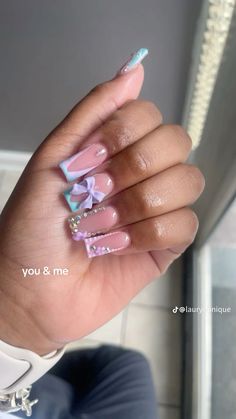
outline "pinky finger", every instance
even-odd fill
[[[198,220],[196,214],[189,208],[181,208],[181,209],[156,217],[133,224],[119,230],[109,232],[108,234],[101,235],[85,239],[86,249],[89,257],[101,256],[110,253],[114,253],[119,255],[123,254],[152,251],[154,259],[156,255],[153,251],[160,251],[167,250],[172,254],[172,258],[179,255],[179,253],[191,244],[195,237],[198,227]]]

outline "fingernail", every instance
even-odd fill
[[[144,48],[140,48],[139,50],[131,55],[129,59],[121,68],[118,72],[117,74],[120,75],[125,74],[137,67],[138,64],[142,62],[142,61],[148,54],[148,49]]]
[[[103,232],[113,227],[117,223],[118,219],[118,215],[116,211],[113,207],[107,206],[109,207],[102,207],[96,208],[90,211],[83,212],[82,214],[74,216],[69,218],[69,224],[71,231],[73,240],[77,241],[94,236]]]
[[[120,231],[109,233],[107,234],[85,239],[85,244],[88,257],[90,258],[107,254],[124,249],[128,247],[130,243],[130,238],[128,234],[124,232]]]
[[[82,209],[91,209],[93,205],[99,203],[112,191],[113,187],[113,182],[110,176],[105,173],[101,173],[93,176],[89,176],[85,178],[79,183],[75,183],[72,187],[68,189],[63,193],[66,200],[69,206],[72,211],[76,211]]]
[[[72,181],[86,174],[90,171],[95,168],[99,165],[106,159],[107,155],[107,149],[101,144],[96,143],[89,146],[67,159],[60,163],[59,166],[63,172],[65,176],[68,181]]]

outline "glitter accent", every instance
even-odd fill
[[[102,239],[117,234],[117,232],[112,232],[110,233],[97,236],[98,237],[85,238],[84,242],[86,247],[87,253],[89,258],[92,258],[97,256],[101,256],[124,249],[127,246],[117,247],[113,248],[108,246],[100,246],[96,245],[97,242]]]
[[[99,246],[91,245],[89,248],[89,250],[93,256],[101,256],[105,254],[109,253],[113,250],[108,247]]]
[[[101,207],[97,208],[90,211],[86,211],[79,215],[77,215],[73,217],[68,218],[69,226],[72,234],[72,238],[77,241],[89,237],[87,238],[92,237],[102,232],[99,231],[95,232],[85,232],[87,231],[81,232],[79,231],[78,227],[82,219],[93,215],[94,214],[105,210],[105,207]]]

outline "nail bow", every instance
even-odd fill
[[[78,184],[74,184],[70,193],[72,195],[77,196],[85,193],[89,195],[80,203],[79,208],[82,209],[88,208],[91,209],[93,204],[101,202],[105,196],[106,195],[102,192],[98,191],[95,190],[95,178],[92,176],[86,178]]]

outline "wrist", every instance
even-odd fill
[[[54,344],[44,338],[38,333],[27,325],[25,321],[23,328],[21,324],[18,330],[14,327],[8,321],[6,322],[1,316],[0,323],[0,340],[1,340],[10,345],[24,349],[27,349],[36,353],[41,356],[45,355],[55,350],[59,349],[59,345]]]
[[[10,345],[24,349],[27,349],[36,353],[42,356],[51,352],[55,350],[59,349],[59,345],[50,341],[30,322],[25,314],[19,314],[14,313],[14,320],[8,311],[5,316],[1,311],[0,316],[0,340],[4,341]]]
[[[26,308],[21,306],[19,302],[25,300],[25,295],[19,295],[24,294],[23,290],[18,290],[15,296],[14,300],[5,293],[1,287],[1,282],[0,284],[0,340],[17,347],[30,350],[40,355],[44,355],[60,348],[62,346],[55,342],[53,342],[42,332],[33,319],[32,313],[29,307]]]

